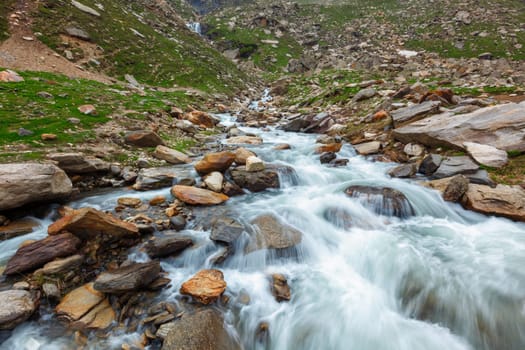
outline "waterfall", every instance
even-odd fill
[[[186,25],[191,31],[197,33],[198,35],[202,35],[201,26],[202,25],[198,22],[190,22],[186,23]]]

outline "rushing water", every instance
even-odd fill
[[[350,159],[346,167],[334,168],[320,164],[318,155],[314,154],[316,135],[294,134],[275,130],[241,129],[263,136],[264,145],[249,147],[266,161],[294,166],[297,178],[282,178],[282,189],[231,198],[226,205],[240,221],[246,222],[263,213],[272,213],[303,232],[302,242],[288,258],[260,251],[244,255],[242,247],[246,240],[241,237],[237,251],[222,267],[232,300],[226,319],[231,332],[240,339],[245,349],[288,350],[353,349],[360,350],[525,349],[525,225],[499,218],[492,218],[464,210],[458,205],[444,202],[438,193],[410,181],[391,179],[386,173],[392,164],[373,162],[355,154],[351,146],[345,144],[338,156]],[[221,249],[208,238],[209,232],[188,229],[184,233],[192,236],[197,244],[178,257],[162,261],[162,267],[171,274],[172,286],[161,293],[159,299],[176,301],[181,284],[200,269],[211,267],[211,258]],[[414,207],[416,215],[405,219],[377,215],[359,200],[342,193],[350,185],[388,186],[404,193]],[[45,326],[29,323],[17,328],[11,337],[0,347],[4,349],[63,349],[67,339],[47,337]],[[133,195],[145,199],[161,194],[169,195],[169,189],[142,193],[122,191],[87,198],[71,204],[78,207],[87,205],[105,209],[114,208],[117,197]],[[277,303],[271,294],[268,277],[272,272],[286,275],[292,291],[292,301]],[[31,235],[0,243],[1,261],[5,261],[22,239],[43,237],[49,220],[43,220],[41,229]],[[351,215],[351,227],[342,228],[325,214],[334,207]],[[93,349],[119,348],[124,336],[113,336],[105,344],[93,343]],[[260,342],[255,335],[261,322],[269,323],[269,333],[266,342]],[[276,143],[289,143],[293,149],[282,151],[271,150]],[[246,305],[235,300],[241,294],[249,294],[250,302]],[[225,124],[232,124],[231,116],[222,115]],[[132,259],[145,259],[131,253]]]

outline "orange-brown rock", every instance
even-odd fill
[[[253,152],[245,148],[242,147],[235,150],[235,163],[239,165],[245,165],[246,163],[246,159],[252,156],[256,156],[257,155]]]
[[[123,221],[101,211],[91,208],[84,208],[76,210],[71,214],[65,216],[48,227],[48,235],[55,235],[63,231],[68,231],[83,239],[89,239],[101,234],[105,234],[117,238],[138,236],[139,232],[137,226],[131,223]]]
[[[208,128],[214,127],[217,123],[217,120],[212,117],[208,114],[204,112],[195,110],[195,111],[190,112],[185,115],[185,119],[196,125],[202,126]]]
[[[215,269],[211,269],[207,270],[201,270],[189,280],[183,283],[180,289],[181,294],[185,294],[191,296],[201,303],[207,305],[217,300],[224,292],[226,288],[226,283],[222,272]]]
[[[20,76],[17,72],[10,70],[0,71],[0,82],[19,82],[24,81],[24,78]]]
[[[381,110],[373,114],[372,119],[373,122],[381,120],[388,118],[389,114],[385,110]]]
[[[196,163],[195,166],[196,171],[201,175],[207,174],[216,171],[222,172],[229,168],[234,161],[236,157],[235,153],[227,151],[219,152],[206,154],[203,159]]]
[[[160,195],[153,198],[149,201],[149,205],[154,206],[156,206],[162,204],[166,202],[166,198],[164,196]]]
[[[78,111],[83,114],[90,115],[97,115],[97,112],[95,106],[89,104],[87,105],[82,105],[78,107]]]
[[[328,152],[332,152],[336,153],[339,152],[342,146],[342,143],[332,143],[330,144],[322,145],[316,148],[316,153],[320,154],[323,153]]]
[[[222,193],[217,193],[209,190],[188,186],[177,185],[172,187],[171,191],[172,195],[181,201],[188,204],[195,205],[213,205],[220,204],[224,202],[230,198]]]
[[[45,134],[41,134],[41,139],[44,141],[52,141],[57,139],[57,135],[56,134],[52,134],[44,133]]]

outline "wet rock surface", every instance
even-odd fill
[[[181,294],[189,295],[199,302],[206,305],[215,302],[223,294],[226,289],[226,283],[222,272],[218,270],[213,269],[209,270],[202,270],[200,271],[187,281],[182,284],[180,290]]]
[[[410,202],[402,192],[391,188],[383,187],[361,186],[350,186],[345,191],[346,194],[352,197],[357,198],[362,201],[375,212],[380,215],[393,216],[404,218],[415,215],[415,212]]]
[[[0,292],[0,330],[7,330],[12,329],[25,321],[35,312],[38,305],[33,301],[33,297],[29,292],[22,290],[8,290]]]

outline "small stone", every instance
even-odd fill
[[[408,143],[410,144],[405,145],[404,150],[405,154],[406,154],[409,156],[413,156],[418,157],[422,155],[425,150],[424,147],[421,146],[417,144],[412,143]]]
[[[37,96],[45,99],[53,99],[54,97],[53,95],[47,92],[43,91],[37,93]]]
[[[215,192],[221,192],[223,187],[224,176],[219,172],[215,171],[206,176],[204,179],[204,182],[209,189]]]
[[[61,295],[59,288],[53,283],[45,283],[42,285],[42,289],[47,298],[56,300],[60,299]]]
[[[117,203],[120,205],[128,207],[135,208],[139,207],[142,203],[143,202],[139,199],[141,198],[125,197],[120,197],[122,198],[118,198]]]
[[[41,139],[44,141],[53,141],[57,139],[57,135],[55,134],[48,134],[44,133],[46,134],[41,134]]]
[[[34,134],[34,132],[30,130],[23,128],[19,128],[18,131],[18,135],[21,136],[30,136]]]
[[[68,118],[67,121],[72,124],[78,124],[82,121],[81,120],[77,118],[71,117],[72,118]]]
[[[157,206],[162,204],[166,202],[166,198],[164,196],[160,195],[153,198],[149,201],[149,205],[153,206]]]
[[[186,225],[186,219],[181,215],[176,215],[178,216],[171,217],[170,220],[170,227],[175,230],[179,231],[184,229]]]
[[[97,112],[95,106],[88,104],[86,105],[82,105],[78,107],[78,111],[83,114],[88,115],[97,115]]]

